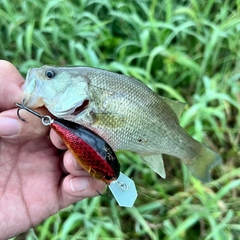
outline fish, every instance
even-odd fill
[[[46,65],[41,67],[29,69],[24,83],[22,87],[24,94],[24,102],[27,107],[36,108],[44,105],[54,116],[78,123],[90,129],[99,135],[111,146],[114,151],[123,150],[127,150],[137,153],[149,167],[163,178],[167,177],[166,176],[162,154],[169,155],[178,158],[185,164],[195,177],[203,182],[207,182],[211,181],[211,170],[222,161],[221,156],[203,144],[192,138],[180,125],[179,119],[185,107],[185,103],[163,97],[157,94],[144,84],[135,78],[101,69],[90,67],[68,67],[48,66]]]

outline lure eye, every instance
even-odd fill
[[[56,74],[54,70],[47,70],[45,74],[48,79],[52,79]]]

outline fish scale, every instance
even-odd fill
[[[179,158],[192,172],[197,178],[203,181],[210,181],[210,172],[212,168],[221,162],[221,157],[217,154],[202,144],[195,140],[184,131],[179,124],[179,118],[184,108],[185,104],[180,102],[165,98],[158,95],[141,82],[131,77],[126,76],[95,68],[85,67],[64,67],[44,66],[40,68],[29,69],[23,88],[25,95],[25,104],[29,107],[37,107],[45,105],[53,115],[81,124],[92,130],[102,137],[115,150],[128,150],[138,153],[146,164],[161,176],[165,178],[165,172],[162,158],[162,154],[167,154]],[[77,114],[73,112],[82,105],[88,100],[88,106]],[[59,104],[53,104],[53,98],[55,102],[59,102]]]
[[[108,134],[110,139],[108,140],[114,149],[122,149],[129,150],[140,153],[154,153],[159,151],[159,150],[163,153],[169,154],[168,147],[168,143],[166,147],[166,141],[164,141],[164,127],[161,136],[159,136],[158,131],[158,125],[151,125],[159,121],[159,117],[156,113],[158,112],[151,111],[155,107],[150,107],[155,105],[158,107],[163,108],[163,104],[165,108],[169,108],[165,102],[158,102],[154,95],[146,100],[149,100],[145,102],[145,107],[150,109],[149,116],[145,115],[140,115],[142,116],[137,118],[133,117],[125,117],[122,124],[123,126],[118,128],[114,128],[108,127],[113,125],[111,122],[112,118],[108,117],[109,113],[113,114],[117,114],[121,115],[122,112],[126,111],[126,106],[128,102],[132,102],[131,108],[128,108],[128,116],[135,116],[139,115],[139,109],[144,107],[141,101],[136,101],[136,99],[132,98],[128,91],[132,90],[126,87],[122,90],[126,96],[130,96],[131,98],[125,98],[117,99],[115,105],[112,101],[108,103],[111,105],[105,109],[107,109],[101,116],[103,116],[101,120],[97,121],[100,124],[88,125],[88,127],[92,127],[93,130],[98,131],[105,132],[108,128]],[[169,115],[163,115],[162,124],[171,124],[178,123],[177,116],[173,113]],[[105,102],[102,98],[100,102],[96,101],[97,106],[99,110],[103,107],[98,103]],[[145,129],[149,129],[149,137],[143,136]],[[140,86],[136,90],[136,95],[140,95]],[[98,94],[97,91],[93,91],[93,97]],[[97,83],[94,82],[96,85],[102,81],[99,78]],[[116,119],[116,124],[120,123],[119,122],[117,116]],[[142,127],[140,128],[135,128],[136,124]],[[159,149],[159,142],[162,142],[160,146],[161,148]],[[92,88],[90,82],[90,90]],[[118,102],[122,102],[122,104],[118,104]],[[104,113],[107,115],[104,118]],[[105,96],[103,93],[101,96]],[[113,134],[115,138],[112,138]],[[114,139],[114,142],[110,140]],[[130,84],[125,84],[128,86]]]

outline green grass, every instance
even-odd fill
[[[181,118],[181,124],[192,136],[221,154],[224,164],[214,172],[214,182],[204,185],[194,178],[178,160],[165,156],[165,162],[167,176],[166,180],[160,178],[142,163],[137,155],[127,152],[119,152],[118,156],[123,172],[133,178],[139,191],[139,196],[134,207],[127,209],[117,206],[115,200],[107,196],[84,200],[65,209],[48,219],[28,233],[27,239],[84,239],[95,240],[108,239],[164,239],[181,240],[210,239],[218,240],[237,239],[240,233],[240,190],[240,154],[239,150],[240,142],[240,39],[240,1],[220,0],[199,1],[195,0],[164,0],[138,0],[123,1],[113,0],[70,0],[44,0],[40,1],[20,0],[0,0],[0,58],[11,61],[24,76],[30,67],[38,67],[45,64],[62,65],[84,65],[102,68],[132,76],[145,83],[160,95],[189,103]]]

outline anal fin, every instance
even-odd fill
[[[158,174],[163,178],[166,178],[165,167],[164,169],[164,164],[161,153],[160,155],[141,155],[141,156],[143,160],[152,170]]]

